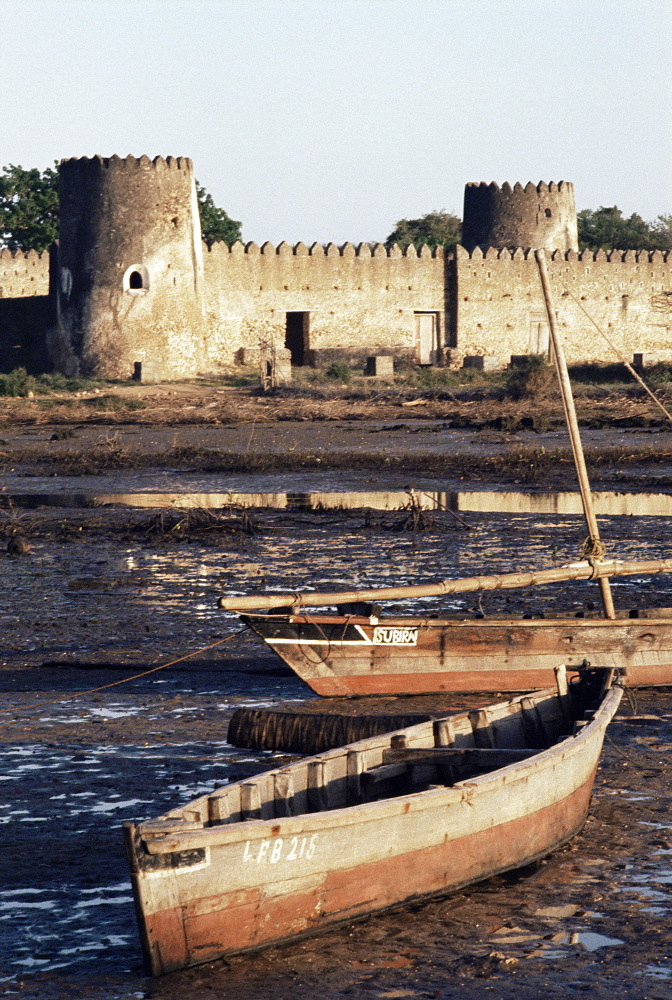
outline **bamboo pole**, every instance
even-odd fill
[[[557,330],[547,271],[545,253],[544,249],[536,249],[535,254],[543,292],[555,362],[579,485],[586,523],[596,564],[600,561],[604,548],[600,538],[599,530],[592,502],[592,497],[571,386],[563,346]],[[611,588],[607,576],[600,575],[599,582],[601,596],[605,617],[615,619],[615,613]]]
[[[261,595],[220,597],[217,604],[221,609],[240,611],[290,607],[297,611],[304,607],[342,604],[352,602],[406,599],[476,591],[488,591],[549,584],[561,581],[602,578],[608,576],[645,575],[663,573],[672,573],[672,559],[632,561],[615,561],[592,564],[585,561],[553,569],[438,581],[428,584],[386,588],[337,592],[320,592],[268,593]]]

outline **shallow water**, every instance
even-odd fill
[[[353,489],[347,491],[327,490],[323,481],[320,489],[294,490],[290,492],[240,492],[230,487],[225,493],[218,489],[220,477],[209,482],[200,477],[200,490],[187,489],[185,484],[168,492],[151,488],[151,483],[144,483],[145,491],[133,490],[101,491],[83,477],[78,480],[78,492],[70,492],[71,482],[61,483],[58,490],[41,491],[48,483],[32,483],[29,490],[3,492],[0,501],[4,509],[37,510],[41,508],[86,509],[113,506],[117,507],[182,510],[271,509],[292,511],[369,509],[379,511],[400,511],[414,506],[422,510],[491,513],[582,515],[582,502],[579,492],[490,490],[472,491],[438,489],[428,486],[391,491]],[[672,516],[672,496],[667,493],[636,493],[600,491],[593,494],[593,506],[597,516]]]

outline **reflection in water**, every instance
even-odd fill
[[[222,613],[216,606],[217,596],[265,591],[336,590],[415,584],[439,579],[551,567],[575,561],[586,532],[582,517],[475,513],[468,515],[471,531],[465,531],[445,512],[434,513],[430,529],[419,533],[400,530],[407,515],[389,513],[374,519],[348,512],[332,513],[328,518],[291,515],[286,511],[255,514],[258,533],[251,536],[216,531],[180,541],[173,533],[150,537],[140,533],[32,537],[29,557],[5,562],[0,622],[0,661],[20,659],[36,663],[98,654],[126,662],[165,660],[167,650],[191,651],[216,640],[238,622],[235,615]],[[566,585],[385,603],[385,613],[424,613],[478,612],[487,615],[577,611],[600,599],[595,584],[580,582]],[[633,530],[632,519],[615,517],[606,533],[609,557],[621,559],[651,559],[669,556],[670,522],[661,517],[649,523],[647,531]],[[618,608],[672,606],[672,576],[643,580],[627,576],[612,582]]]
[[[367,508],[384,511],[402,510],[412,504],[427,510],[450,510],[463,512],[533,514],[582,515],[580,494],[568,492],[523,492],[373,491],[325,492],[319,491],[297,492],[208,492],[22,493],[10,495],[4,493],[3,499],[16,508],[35,509],[40,507],[91,508],[106,506],[158,509],[224,509],[230,507],[288,510],[351,510]],[[603,516],[672,516],[672,494],[597,492],[592,494],[596,514]]]

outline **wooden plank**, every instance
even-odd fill
[[[294,815],[294,784],[293,771],[288,768],[276,771],[273,776],[274,796],[274,815],[276,818],[290,816]]]
[[[226,823],[230,817],[229,798],[227,789],[222,790],[214,793],[209,797],[208,802],[209,822],[212,824]]]
[[[361,776],[366,767],[366,755],[365,751],[357,750],[348,750],[347,755],[347,776],[346,780],[347,790],[347,799],[349,804],[354,804],[360,802],[362,793],[361,788]]]
[[[428,763],[440,761],[451,764],[480,767],[490,767],[494,769],[507,766],[518,761],[527,760],[542,751],[544,747],[534,749],[528,748],[513,749],[509,748],[464,748],[440,747],[442,748],[385,750],[383,755],[384,764],[393,764],[404,762],[411,764]]]
[[[329,799],[325,771],[326,765],[324,761],[320,760],[308,761],[308,806],[311,811],[317,812],[329,809]]]
[[[494,743],[493,734],[491,730],[491,715],[489,709],[482,709],[469,712],[469,717],[473,732],[476,747],[494,747]]]
[[[455,737],[455,731],[450,719],[439,719],[434,721],[433,728],[434,743],[436,747],[446,747],[453,744]]]
[[[261,819],[261,795],[259,783],[254,781],[248,781],[240,784],[241,802],[241,820],[252,820]]]

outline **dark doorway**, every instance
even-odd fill
[[[307,340],[308,320],[309,313],[299,312],[286,312],[286,324],[285,347],[291,352],[291,364],[295,366],[302,366],[306,363],[305,358]]]

